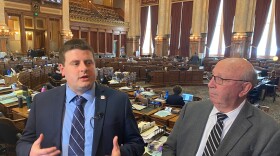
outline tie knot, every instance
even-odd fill
[[[79,106],[83,104],[85,101],[86,103],[86,99],[82,96],[78,96],[77,94],[76,99],[76,105]]]
[[[218,121],[222,121],[228,117],[226,114],[221,113],[217,113],[217,119]]]

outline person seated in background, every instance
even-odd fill
[[[169,95],[166,101],[167,104],[172,105],[184,106],[185,103],[182,96],[180,95],[182,91],[182,87],[178,85],[176,85],[173,89],[173,93],[174,93],[173,95]]]
[[[59,80],[58,81],[62,79],[63,78],[61,73],[58,67],[58,65],[54,65],[54,71],[53,72],[48,74],[50,76],[55,80]]]
[[[190,59],[189,62],[189,64],[198,65],[199,65],[200,60],[196,52]]]
[[[108,75],[104,75],[104,76],[101,80],[101,84],[105,84],[108,85],[110,80],[112,80],[112,78]]]
[[[23,65],[19,65],[19,64],[15,66],[15,70],[17,74],[18,73],[22,71],[23,71]]]

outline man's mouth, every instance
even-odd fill
[[[87,75],[83,75],[85,76],[82,76],[78,79],[88,79],[90,77]]]

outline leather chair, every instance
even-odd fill
[[[51,85],[55,86],[53,87],[62,86],[60,85],[66,83],[66,80],[62,79],[63,80],[56,80],[51,76],[48,77],[48,78]]]
[[[275,101],[277,96],[278,96],[276,92],[278,88],[277,89],[279,81],[279,77],[276,78],[271,80],[269,83],[265,84],[265,96],[263,97],[263,101],[264,100],[266,96],[272,96],[273,98],[273,102]]]
[[[2,146],[0,150],[0,155],[16,155],[15,149],[16,145],[16,143],[21,136],[21,134],[22,130],[17,127],[16,124],[18,122],[22,122],[22,119],[16,120],[12,120],[8,118],[4,117],[0,117],[0,143]]]

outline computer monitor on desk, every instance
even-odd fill
[[[191,94],[183,93],[182,96],[184,101],[187,102],[193,101],[193,95]]]

